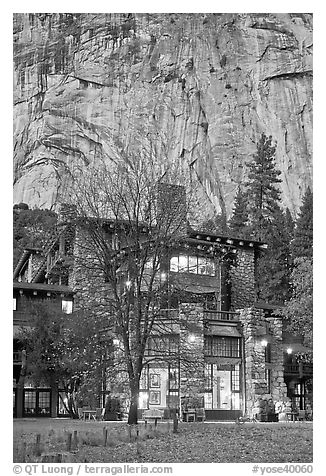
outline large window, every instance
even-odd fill
[[[205,336],[204,346],[205,356],[216,357],[240,357],[240,339],[235,337]]]
[[[170,261],[170,270],[174,272],[178,272],[199,274],[204,275],[215,276],[215,265],[214,260],[210,258],[191,255],[179,255],[177,256],[173,256]]]

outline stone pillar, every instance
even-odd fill
[[[289,400],[287,396],[287,388],[286,384],[284,380],[284,359],[283,352],[282,339],[283,323],[282,318],[276,317],[269,317],[267,319],[272,337],[271,352],[271,397],[274,402],[279,401],[283,401],[285,402]]]
[[[242,309],[253,305],[255,301],[255,266],[254,249],[239,249],[237,252],[235,265],[231,266],[230,270],[231,290],[231,302],[234,309]]]
[[[180,391],[181,397],[187,396],[199,402],[198,405],[202,405],[204,393],[204,333],[203,310],[203,305],[188,303],[182,303],[179,308],[180,330]]]
[[[268,399],[272,398],[274,403],[279,400],[286,401],[286,386],[284,382],[283,366],[282,337],[282,321],[277,318],[266,318],[263,310],[253,308],[239,309],[241,323],[243,328],[244,351],[246,412],[251,418],[257,411],[257,404],[259,399]],[[271,390],[268,394],[268,384],[265,373],[267,366],[265,362],[265,348],[262,344],[262,331],[269,328],[270,332],[269,336],[271,348],[271,362],[268,367],[271,368]]]
[[[247,308],[239,311],[240,313],[240,318],[243,328],[244,356],[245,376],[245,409],[247,414],[251,416],[254,414],[255,405],[258,399],[263,397],[267,392],[267,383],[265,377],[265,349],[261,344],[259,339],[257,336],[258,327],[264,323],[264,318],[263,311],[252,308]]]

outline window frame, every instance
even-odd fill
[[[213,336],[205,336],[204,341],[204,355],[207,357],[229,357],[239,358],[241,357],[240,338],[237,337],[227,336],[228,337],[215,335]]]
[[[202,276],[207,276],[216,277],[216,264],[214,259],[209,257],[193,254],[173,254],[170,258],[169,264],[169,268],[171,272],[185,273],[194,274]],[[207,272],[211,267],[211,271]],[[205,272],[201,271],[205,270]]]

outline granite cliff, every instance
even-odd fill
[[[49,208],[62,198],[75,170],[102,158],[113,160],[134,147],[136,138],[156,135],[155,149],[165,160],[180,161],[185,168],[190,167],[202,185],[206,197],[216,210],[230,214],[237,187],[245,178],[245,164],[256,150],[256,144],[263,131],[277,142],[277,166],[282,172],[282,191],[284,204],[295,214],[298,210],[305,189],[312,182],[312,14],[60,14],[14,14],[14,201]]]

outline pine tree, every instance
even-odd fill
[[[239,185],[235,198],[233,210],[233,214],[229,221],[229,228],[231,232],[234,236],[240,236],[238,237],[248,238],[248,223],[249,217],[248,208],[247,195]]]
[[[294,234],[294,238],[292,243],[292,247],[294,258],[298,258],[305,257],[312,258],[313,254],[313,194],[309,187],[305,193],[299,215],[297,219]]]
[[[273,222],[267,224],[266,233],[266,241],[269,249],[259,257],[257,264],[257,275],[259,299],[266,301],[282,303],[288,299],[291,292],[290,287],[292,267],[291,242],[293,235],[294,223],[288,208],[284,213],[279,207],[274,210]]]
[[[293,237],[293,221],[288,211],[283,212],[280,205],[281,201],[281,192],[278,186],[281,182],[280,176],[281,172],[276,168],[275,159],[276,145],[272,145],[272,137],[262,134],[257,146],[257,151],[252,162],[246,164],[249,170],[245,191],[248,203],[248,230],[252,238],[267,243],[269,249],[258,257],[256,270],[257,282],[257,299],[272,302],[284,302],[290,296],[291,253],[290,244]]]
[[[275,158],[276,146],[272,144],[272,137],[262,134],[257,147],[257,151],[252,162],[246,164],[249,170],[248,175],[248,180],[246,184],[246,188],[248,200],[250,229],[251,233],[254,238],[262,241],[265,240],[268,232],[268,223],[273,222],[273,216],[277,211],[281,198],[281,192],[277,185],[282,182],[279,177],[281,173],[275,166]]]
[[[293,291],[291,299],[287,301],[285,307],[281,310],[284,316],[288,321],[288,325],[287,330],[298,336],[304,337],[304,344],[310,347],[312,346],[313,328],[313,259],[308,257],[295,258],[293,271],[291,276],[293,283]]]

